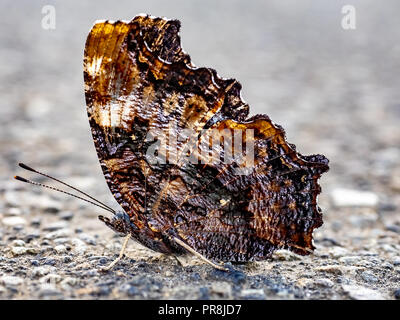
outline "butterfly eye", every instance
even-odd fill
[[[110,225],[110,219],[107,217],[105,217],[101,215],[100,216],[99,214],[98,219],[108,225],[109,223]]]

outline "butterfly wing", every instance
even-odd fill
[[[161,252],[179,252],[183,249],[171,240],[177,236],[205,257],[226,261],[244,261],[267,258],[277,247],[286,247],[304,255],[312,249],[312,231],[322,224],[321,213],[315,201],[320,190],[318,180],[322,173],[328,170],[327,159],[320,155],[305,157],[296,152],[293,145],[287,144],[283,129],[271,122],[267,116],[248,117],[249,107],[240,97],[241,86],[235,79],[221,79],[213,69],[195,67],[180,46],[179,21],[139,15],[130,22],[115,22],[105,21],[96,23],[87,38],[84,60],[85,93],[89,120],[98,157],[109,188],[118,202],[131,218],[133,236],[148,247]],[[232,132],[248,132],[253,133],[254,164],[249,167],[242,161],[202,163],[208,134]],[[156,153],[152,153],[156,137],[160,143]],[[224,157],[224,150],[220,149],[219,157]],[[196,161],[187,161],[189,156]]]

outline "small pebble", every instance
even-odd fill
[[[47,240],[43,240],[41,243],[42,246],[47,246],[51,245],[51,242]]]
[[[394,266],[400,266],[400,257],[394,257],[392,262]]]
[[[64,245],[70,242],[70,238],[63,237],[61,238],[57,238],[52,241],[57,245],[63,244]]]
[[[341,266],[337,265],[329,265],[325,266],[320,266],[314,269],[316,271],[321,272],[332,273],[330,274],[340,275],[343,273],[343,269]]]
[[[241,291],[239,296],[240,296],[241,299],[256,299],[258,300],[265,299],[265,293],[263,289],[245,289]]]
[[[287,250],[279,249],[281,250],[276,250],[273,255],[273,259],[274,258],[281,261],[293,261],[300,260],[300,257],[294,253],[288,250]]]
[[[17,286],[23,283],[24,282],[23,278],[15,276],[3,276],[1,277],[0,278],[0,283],[6,286]]]
[[[382,300],[384,299],[382,295],[378,291],[364,287],[357,285],[342,285],[343,290],[348,294],[350,298],[358,300]]]
[[[93,269],[85,271],[82,273],[84,277],[94,277],[99,275],[99,270],[97,269]]]
[[[400,300],[400,289],[396,289],[398,290],[395,290],[394,295],[395,299]]]
[[[394,268],[392,264],[386,261],[387,262],[382,263],[381,266],[381,267],[389,270],[393,270]]]
[[[41,251],[40,250],[39,248],[32,247],[28,247],[27,249],[27,253],[30,254],[37,254]]]
[[[56,268],[52,266],[47,265],[45,266],[39,266],[33,269],[32,272],[32,277],[41,277],[46,275],[56,270]]]
[[[309,278],[302,277],[298,279],[297,278],[296,284],[298,287],[305,288],[311,287],[314,283],[314,281],[313,280]]]
[[[62,245],[58,245],[54,247],[54,250],[59,254],[66,253],[67,251],[67,250],[66,246]]]
[[[226,299],[230,299],[228,298],[231,297],[231,289],[232,291],[231,285],[225,282],[214,282],[216,283],[212,283],[210,289],[210,293],[212,293],[220,298]]]
[[[63,262],[65,263],[69,263],[72,262],[72,258],[70,256],[66,256],[63,258]]]
[[[42,285],[41,289],[38,292],[38,294],[39,298],[44,299],[52,299],[57,298],[63,294],[58,290],[57,290],[53,284],[49,284],[45,283],[47,284]]]
[[[43,283],[48,283],[55,284],[59,283],[62,279],[62,277],[60,275],[52,273],[50,273],[40,278],[40,282]]]
[[[53,207],[48,207],[44,208],[44,212],[47,213],[55,214],[59,212],[60,210],[60,208],[59,207],[51,206]]]
[[[33,218],[30,223],[31,226],[34,227],[39,227],[41,224],[41,219],[39,218]]]
[[[398,253],[398,250],[397,249],[393,247],[393,245],[387,243],[383,243],[385,244],[380,245],[381,249],[387,252],[392,253]]]
[[[96,245],[96,241],[94,237],[85,233],[80,233],[78,237],[82,240],[88,244],[92,245]]]
[[[39,233],[31,233],[24,237],[24,241],[27,243],[31,242],[32,240],[40,238],[40,237]]]
[[[318,286],[329,288],[332,288],[334,286],[334,282],[332,280],[325,278],[321,278],[323,279],[319,279],[315,280],[315,284]]]
[[[378,203],[379,198],[375,193],[371,192],[357,190],[338,188],[332,191],[331,196],[333,203],[336,207],[375,207]]]
[[[200,287],[199,290],[199,295],[198,299],[201,300],[209,300],[210,298],[209,293],[209,289],[206,287]]]
[[[111,293],[111,289],[106,285],[99,284],[93,291],[92,294],[96,295],[97,296],[107,296]]]
[[[324,237],[324,238],[318,241],[319,242],[321,242],[324,246],[328,247],[337,246],[341,246],[341,244],[335,239],[327,237]]]
[[[198,272],[194,272],[193,274],[192,272],[190,279],[193,281],[200,281],[202,279],[200,274]]]
[[[72,219],[74,216],[73,212],[67,211],[62,211],[64,212],[60,212],[58,216],[59,216],[59,218],[63,220],[68,221],[72,220]]]
[[[3,218],[1,222],[2,222],[3,225],[11,227],[17,226],[24,225],[26,224],[26,220],[24,218],[17,216],[10,216],[12,217],[7,217]]]
[[[124,283],[126,284],[121,285],[119,289],[119,291],[120,291],[127,294],[127,295],[132,297],[133,296],[140,295],[140,290],[135,286],[128,283]]]
[[[396,204],[391,202],[380,202],[378,206],[378,210],[381,212],[390,211],[395,211],[397,208]]]
[[[73,251],[74,253],[79,254],[84,254],[87,249],[86,243],[82,241],[83,240],[77,238],[73,238],[71,241],[71,244],[74,246]]]
[[[6,215],[11,216],[18,216],[22,214],[22,213],[21,209],[16,207],[13,207],[8,209]]]
[[[11,253],[15,256],[23,255],[23,254],[27,253],[27,248],[19,246],[15,246],[11,248]]]
[[[362,261],[362,258],[358,256],[343,256],[338,259],[339,261],[340,262],[347,265],[353,265],[361,262],[359,261]]]
[[[55,259],[50,258],[46,258],[44,262],[42,263],[45,265],[55,266],[57,264],[57,260]]]
[[[21,247],[25,246],[25,242],[22,240],[16,240],[12,241],[12,244],[17,247],[19,247],[17,246]]]
[[[373,273],[368,271],[365,271],[361,273],[361,276],[364,281],[370,283],[374,283],[379,281],[379,280]]]
[[[38,260],[31,260],[31,265],[35,266],[39,266],[40,265]]]
[[[330,256],[334,258],[339,258],[345,256],[349,254],[349,251],[346,249],[342,247],[333,247],[328,250]]]
[[[22,224],[20,225],[13,226],[13,231],[18,232],[22,232],[20,231],[24,230],[24,226]]]
[[[70,229],[62,229],[48,233],[44,236],[44,239],[53,240],[53,239],[62,238],[68,237],[72,233]]]
[[[133,296],[140,295],[140,290],[134,286],[130,286],[127,292],[128,297],[129,296]]]
[[[20,204],[20,198],[17,193],[18,192],[11,191],[9,191],[4,194],[4,199],[5,203],[12,207],[18,207]]]
[[[55,222],[44,227],[43,226],[43,231],[48,231],[50,232],[62,229],[65,229],[68,225],[69,224],[65,221],[57,221],[59,222]]]
[[[392,224],[388,225],[386,225],[386,230],[391,231],[395,233],[400,234],[400,226]]]
[[[61,281],[61,285],[75,286],[76,285],[80,282],[79,281],[77,278],[73,277],[67,277]]]
[[[375,213],[364,213],[366,214],[355,215],[351,215],[349,218],[350,223],[355,227],[364,228],[369,228],[373,226],[377,221],[379,216]],[[378,230],[379,233],[382,230]]]

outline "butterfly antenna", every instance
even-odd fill
[[[86,193],[62,181],[58,179],[44,173],[38,171],[22,163],[19,163],[19,166],[24,169],[38,174],[46,177],[53,180],[58,182],[82,194],[94,201],[98,203],[102,206],[106,208],[110,211],[115,213],[115,210],[93,197]]]
[[[92,204],[115,214],[115,211],[107,207],[102,206],[99,204],[89,200],[76,195],[60,189],[46,185],[36,182],[35,182],[19,176],[18,176],[13,177],[17,180],[34,185],[39,186],[46,188],[63,193],[68,195],[74,197]]]
[[[145,176],[145,215],[147,212],[147,173]]]

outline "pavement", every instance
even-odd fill
[[[19,1],[3,0],[1,4],[0,35],[0,156],[0,299],[400,299],[400,102],[399,79],[400,30],[397,14],[400,5],[395,1],[352,1],[356,14],[356,30],[342,29],[342,1],[293,1],[147,1],[142,3],[129,1],[110,2],[104,1]],[[82,61],[85,39],[94,21],[100,19],[130,19],[140,12],[182,20],[182,45],[197,66],[214,67],[220,76],[236,78],[243,86],[242,97],[250,106],[252,114],[263,113],[285,128],[289,142],[294,143],[302,154],[322,153],[330,159],[330,171],[321,178],[322,192],[318,200],[324,214],[324,225],[314,232],[315,253],[305,258],[281,249],[270,260],[230,266],[236,271],[227,273],[215,269],[192,256],[183,257],[181,265],[174,259],[151,251],[131,241],[125,258],[111,272],[104,274],[98,271],[117,256],[123,240],[97,220],[98,209],[78,200],[14,181],[12,177],[18,174],[49,184],[47,180],[22,171],[16,164],[22,162],[62,179],[90,193],[114,208],[119,208],[107,187],[98,162],[88,124],[84,96]],[[56,14],[55,29],[43,29],[44,5],[53,5]]]

